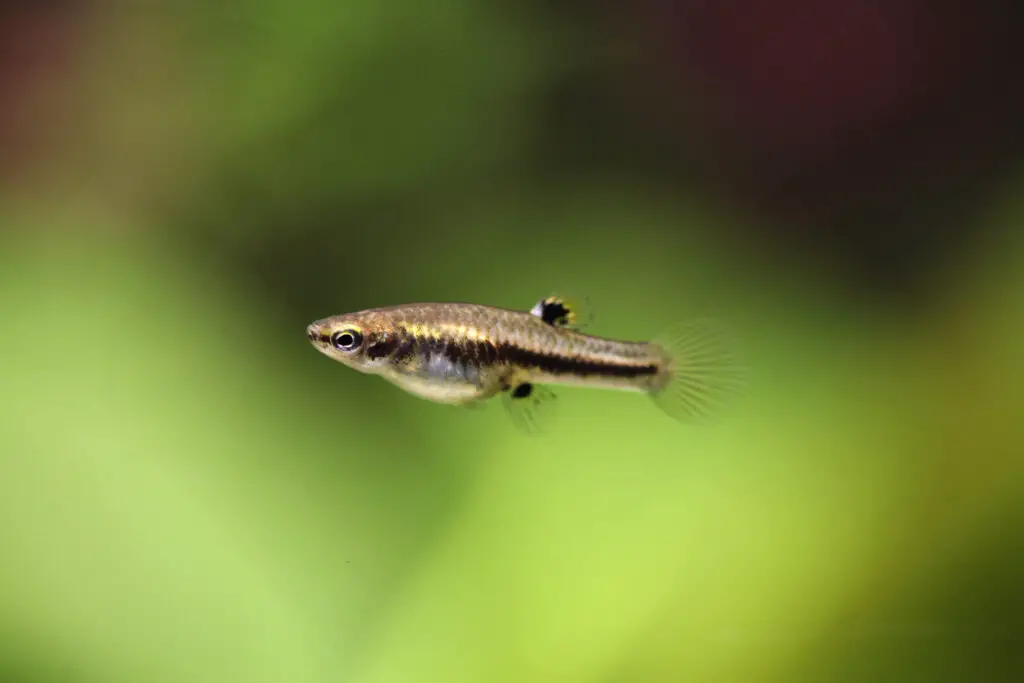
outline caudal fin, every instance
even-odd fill
[[[732,334],[719,322],[709,319],[699,319],[675,324],[652,341],[664,351],[666,358],[665,374],[660,383],[650,393],[655,403],[669,416],[683,423],[705,422],[723,414],[742,393],[746,385],[746,371],[739,357],[737,345]]]

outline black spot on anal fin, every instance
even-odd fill
[[[528,398],[533,391],[533,385],[526,383],[522,383],[515,387],[511,391],[511,395],[513,399],[521,399]]]

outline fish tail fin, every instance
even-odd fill
[[[746,388],[746,369],[741,363],[735,338],[725,326],[712,319],[697,319],[677,323],[665,330],[652,341],[664,353],[664,367],[658,380],[649,393],[658,407],[671,417],[683,423],[700,423],[718,417],[727,410]]]

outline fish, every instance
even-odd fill
[[[320,319],[306,326],[307,338],[321,353],[359,372],[376,375],[414,396],[441,404],[476,407],[500,395],[519,427],[527,431],[539,431],[537,415],[557,397],[551,387],[568,386],[646,393],[665,414],[682,423],[697,423],[717,416],[741,394],[747,378],[732,333],[715,319],[701,318],[675,323],[649,341],[626,341],[590,335],[583,331],[593,318],[585,299],[556,294],[543,297],[529,310],[509,309],[474,303],[413,303],[351,312]]]

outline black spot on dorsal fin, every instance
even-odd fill
[[[531,309],[531,313],[550,325],[556,327],[580,330],[586,327],[593,317],[586,299],[582,297],[557,295],[551,295],[542,299]]]
[[[551,325],[558,326],[568,326],[570,319],[570,312],[567,306],[563,303],[559,301],[551,301],[545,303],[542,307],[540,318],[545,322]]]

